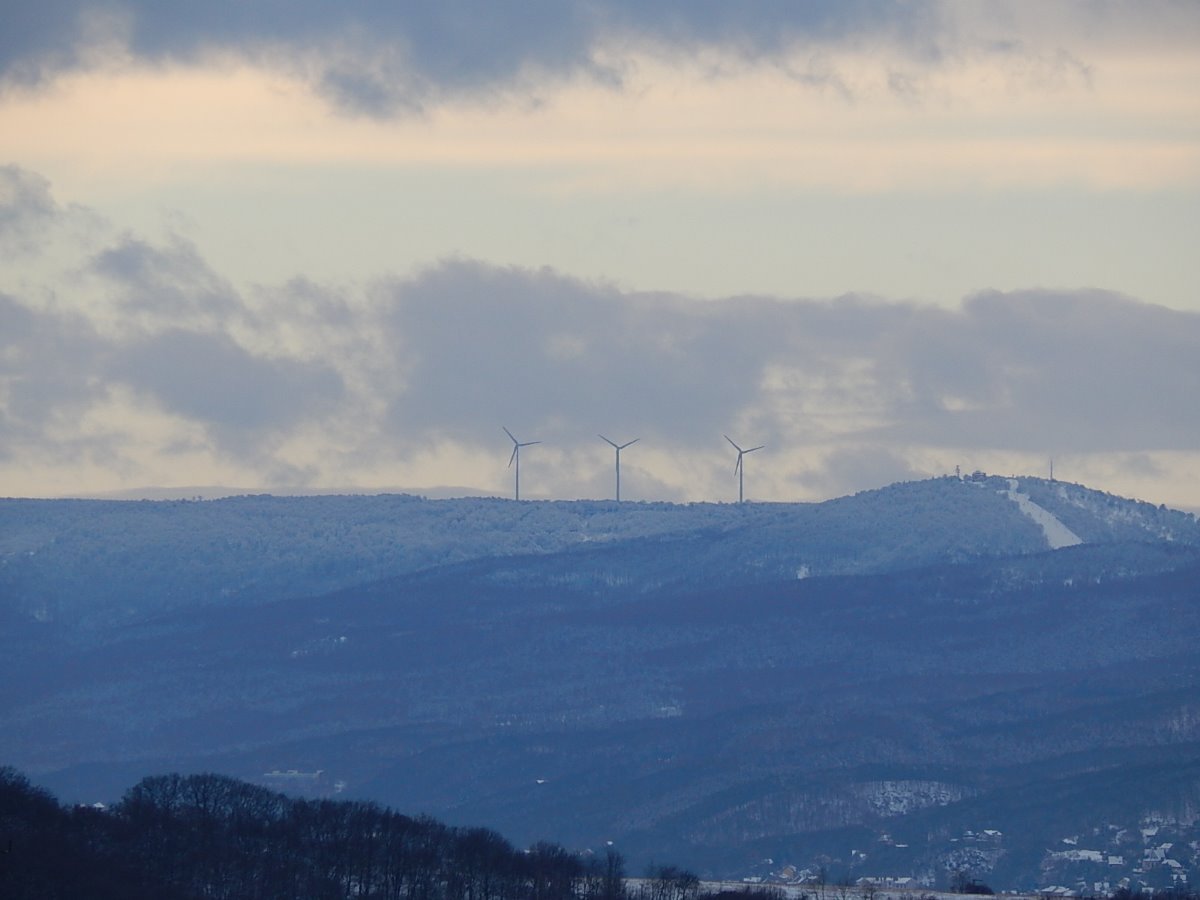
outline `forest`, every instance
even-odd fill
[[[143,778],[112,808],[88,806],[65,807],[14,769],[0,767],[0,895],[8,900],[78,900],[191,900],[195,898],[239,900],[378,898],[382,900],[684,900],[697,894],[700,880],[692,873],[674,866],[657,866],[628,887],[623,857],[610,847],[602,854],[576,854],[547,841],[519,850],[494,830],[478,827],[450,827],[428,817],[409,817],[370,802],[296,799],[222,775],[165,775]],[[748,888],[737,896],[765,900],[777,895],[766,888]]]

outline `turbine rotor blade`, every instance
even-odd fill
[[[741,448],[726,435],[723,435],[728,442],[740,453],[743,452]]]
[[[520,443],[516,446],[522,447],[543,443],[539,439],[538,441],[533,441]]]
[[[516,459],[519,449],[521,445],[515,444],[512,454],[508,463],[508,467],[511,468],[515,459]]]
[[[617,449],[620,449],[617,444],[603,435],[598,435],[600,438],[610,445]]]
[[[510,437],[514,444],[518,443],[516,438],[512,434],[505,426],[502,426],[502,430]]]
[[[742,465],[742,460],[743,454],[740,450],[735,465],[734,474],[737,474],[740,469]]]
[[[753,452],[764,448],[766,445],[760,445],[749,449],[743,452],[748,453]]]
[[[641,438],[636,438],[630,441],[629,441],[624,444],[617,446],[617,449],[620,450],[638,442]]]

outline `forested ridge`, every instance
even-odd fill
[[[0,896],[8,900],[78,900],[183,900],[220,898],[251,900],[369,897],[384,900],[612,900],[635,897],[662,900],[696,894],[697,877],[674,867],[660,867],[631,894],[626,889],[623,858],[610,848],[600,855],[573,853],[554,843],[540,842],[520,850],[494,831],[479,827],[450,827],[428,817],[409,817],[369,802],[294,799],[242,781],[214,774],[151,776],[136,784],[115,807],[63,806],[11,768],[0,768]]]
[[[1036,553],[1047,548],[1040,529],[1006,496],[1009,479],[968,482],[944,478],[901,484],[817,504],[695,504],[540,501],[522,503],[486,498],[431,501],[405,495],[288,497],[246,496],[206,502],[0,499],[0,626],[33,621],[71,626],[128,623],[171,610],[238,607],[341,590],[377,580],[483,560],[551,561],[560,554],[575,564],[579,550],[602,556],[606,569],[619,559],[616,576],[638,585],[758,581],[792,577],[800,569],[813,575],[875,573],[945,562]],[[1054,482],[1022,478],[1020,487],[1088,542],[1168,540],[1181,545],[1200,546],[1200,526],[1193,516]]]

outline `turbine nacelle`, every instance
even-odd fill
[[[636,438],[623,444],[619,445],[601,434],[599,437],[618,451],[622,450],[631,445],[638,442],[641,438]]]
[[[519,442],[506,427],[502,426],[502,430],[509,436],[513,443],[513,451],[507,466],[511,468],[516,458],[521,447],[529,446],[542,443],[542,441]]]

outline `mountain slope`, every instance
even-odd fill
[[[1036,552],[1048,548],[1042,529],[1007,498],[1008,478],[972,482],[946,478],[901,484],[819,504],[617,504],[606,501],[513,502],[486,498],[432,501],[406,496],[236,497],[213,501],[0,500],[0,615],[68,623],[132,621],[158,612],[201,605],[242,605],[330,591],[373,580],[466,561],[498,557],[555,555],[573,549],[622,544],[622,553],[636,553],[638,541],[669,536],[685,541],[679,551],[704,550],[691,564],[706,564],[696,578],[727,575],[734,580],[893,570],[931,563]],[[1140,541],[1200,544],[1200,527],[1192,516],[1039,479],[1021,479],[1020,489],[1090,543]],[[652,576],[645,560],[635,560],[632,577]],[[690,574],[673,569],[668,577],[686,581]]]
[[[1048,833],[1120,814],[1136,820],[1169,807],[1180,822],[1194,812],[1187,749],[1200,742],[1200,529],[1192,516],[1037,479],[934,479],[813,505],[689,506],[354,498],[259,498],[196,504],[0,502],[5,523],[0,676],[0,758],[34,774],[70,800],[110,799],[147,771],[220,771],[270,784],[372,797],[409,811],[497,827],[521,842],[545,836],[583,847],[614,839],[632,859],[673,858],[713,873],[740,874],[765,855],[805,864],[821,856],[847,873],[870,874],[867,862],[849,853],[887,833],[905,846],[871,856],[908,873],[946,873],[958,857],[955,833],[1006,823],[1005,852],[970,855],[971,865],[1029,887],[1040,873]],[[1059,550],[1016,492],[1084,540]],[[1043,804],[1010,800],[1061,797],[1049,820]],[[265,775],[294,769],[321,777]]]

